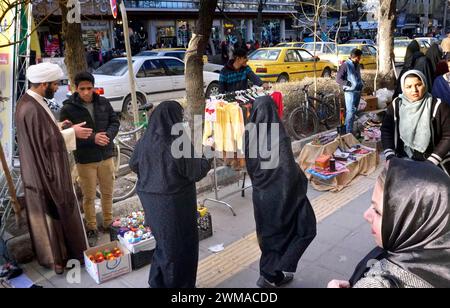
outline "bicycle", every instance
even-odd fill
[[[313,84],[308,84],[303,87],[302,91],[304,94],[304,100],[299,107],[295,108],[289,117],[288,122],[291,132],[297,140],[316,134],[319,130],[319,125],[324,125],[328,130],[339,118],[339,102],[334,93],[331,93],[326,95],[319,93],[317,97],[309,96],[308,93],[309,87]]]
[[[149,103],[138,108],[141,113],[141,121],[135,124],[136,128],[130,131],[119,132],[114,141],[115,146],[114,151],[115,177],[113,195],[113,203],[125,200],[131,197],[136,193],[137,180],[137,176],[128,165],[134,151],[134,144],[129,144],[130,141],[134,143],[138,141],[138,135],[147,129],[149,112],[153,109],[153,104]],[[101,194],[98,186],[97,189],[97,197],[100,198]]]

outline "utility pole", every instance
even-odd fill
[[[132,59],[132,52],[131,48],[128,21],[126,9],[125,5],[123,0],[121,0],[119,5],[122,17],[123,26],[124,32],[124,38],[127,58],[129,78],[131,94],[131,98],[133,115],[133,119],[136,126],[139,121],[137,102],[135,78]]]
[[[446,31],[447,26],[448,10],[448,8],[449,0],[445,0],[444,9],[444,14],[443,21],[442,26],[443,24],[442,31],[442,35],[446,35],[447,29]]]

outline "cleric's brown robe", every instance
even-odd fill
[[[24,187],[30,233],[39,264],[46,267],[60,266],[65,267],[67,261],[71,259],[83,260],[83,253],[87,247],[84,229],[80,213],[73,189],[67,150],[61,133],[53,120],[36,100],[28,94],[24,94],[19,100],[16,112],[16,125],[22,176]]]

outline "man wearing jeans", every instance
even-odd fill
[[[356,111],[357,111],[361,97],[361,92],[363,88],[363,82],[361,76],[360,67],[360,63],[362,55],[362,51],[358,49],[353,49],[351,53],[350,58],[342,64],[337,74],[336,80],[338,84],[342,86],[344,91],[345,100],[346,108],[346,120],[345,118],[346,132],[349,133],[353,133],[353,125]]]
[[[107,99],[96,94],[94,86],[95,82],[93,75],[87,72],[76,74],[75,80],[76,92],[65,102],[60,114],[61,121],[67,120],[74,124],[86,122],[86,127],[93,130],[92,136],[85,140],[77,139],[77,148],[74,153],[79,177],[79,181],[83,196],[83,205],[85,216],[88,241],[91,247],[96,246],[98,238],[98,233],[95,208],[96,188],[98,183],[101,194],[101,202],[103,213],[103,230],[108,231],[113,219],[112,212],[112,204],[114,181],[114,166],[113,155],[114,145],[113,140],[116,136],[118,132],[120,124],[119,120],[111,105]]]

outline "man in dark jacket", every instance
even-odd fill
[[[221,70],[219,81],[220,93],[226,93],[233,92],[241,90],[245,90],[249,88],[248,80],[251,80],[254,85],[261,86],[268,89],[268,85],[263,82],[252,70],[247,64],[248,60],[248,55],[246,49],[237,49],[234,53],[234,59],[230,60],[226,66]]]
[[[107,231],[113,219],[112,214],[112,202],[114,182],[114,166],[113,155],[114,145],[113,140],[116,136],[118,132],[120,124],[119,120],[108,100],[96,94],[94,86],[95,82],[93,75],[87,72],[76,74],[75,81],[76,91],[69,99],[65,101],[60,116],[61,121],[67,120],[74,124],[86,122],[86,127],[93,129],[93,134],[87,140],[77,139],[77,149],[74,153],[79,177],[79,181],[83,196],[83,205],[87,226],[86,226],[89,243],[92,247],[96,245],[98,234],[95,207],[97,180],[100,187],[101,195],[101,201],[104,219],[103,224],[104,230]]]
[[[358,49],[354,49],[351,53],[350,58],[341,65],[336,78],[337,83],[343,88],[345,97],[346,111],[346,120],[345,118],[346,132],[349,133],[353,133],[353,128],[354,116],[359,106],[361,96],[361,92],[363,88],[363,83],[360,70],[360,63],[362,56],[362,51]]]

